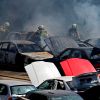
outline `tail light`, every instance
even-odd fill
[[[8,97],[8,100],[12,100],[12,97]]]

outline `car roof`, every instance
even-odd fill
[[[58,96],[63,95],[76,94],[75,92],[68,90],[37,90],[35,91],[31,92],[33,91],[28,92],[30,93],[34,94],[32,93],[39,94],[47,96]]]
[[[59,56],[67,50],[80,50],[84,51],[89,50],[93,50],[93,47],[70,47],[72,48],[67,48],[62,51],[57,55],[55,55],[55,57]]]
[[[50,79],[49,80],[55,79],[60,80],[67,81],[65,82],[70,81],[72,81],[72,78],[75,76],[60,76],[62,77],[58,77]]]
[[[32,85],[31,82],[22,81],[14,80],[0,80],[0,84],[4,84],[9,86],[20,85]]]

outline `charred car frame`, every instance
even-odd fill
[[[4,41],[0,42],[0,64],[1,66],[5,66],[6,65],[12,67],[10,66],[15,67],[22,69],[23,69],[25,65],[30,63],[34,61],[41,60],[51,57],[50,58],[53,56],[51,54],[45,51],[40,47],[36,44],[30,41],[22,40],[16,40],[14,41]]]

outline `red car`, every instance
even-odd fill
[[[60,63],[65,75],[68,76],[75,76],[85,73],[96,72],[96,69],[94,67],[88,60],[79,58],[72,58],[65,60],[60,62]]]

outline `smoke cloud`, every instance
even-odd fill
[[[91,38],[96,37],[100,37],[100,33],[99,35],[100,29],[100,23],[99,25],[100,21],[100,13],[99,6],[100,8],[100,2],[98,2],[99,5],[96,4],[97,2],[97,0],[96,1],[96,2],[93,2],[93,0],[88,0],[84,2],[75,2],[76,4],[75,3],[76,6],[74,8],[75,11],[79,20],[79,22],[81,25],[81,29],[84,37],[87,38],[85,37]]]
[[[0,24],[4,23],[6,21],[10,22],[11,26],[11,28],[10,26],[11,31],[36,31],[38,25],[44,25],[46,29],[49,33],[49,35],[66,35],[68,32],[68,30],[71,26],[74,23],[78,24],[78,28],[82,38],[87,37],[86,35],[88,35],[88,39],[90,35],[90,37],[99,36],[100,27],[99,23],[100,19],[100,9],[99,11],[100,4],[100,0],[0,0]]]

